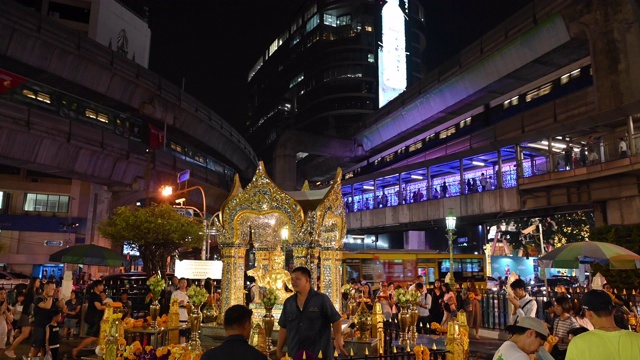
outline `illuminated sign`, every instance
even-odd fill
[[[175,274],[178,278],[199,279],[204,279],[208,278],[215,279],[221,279],[222,275],[222,261],[202,260],[178,260],[175,264]]]
[[[382,45],[378,52],[379,100],[379,107],[383,107],[388,102],[396,97],[406,89],[407,83],[405,29],[405,16],[398,4],[398,0],[389,0],[382,10]]]

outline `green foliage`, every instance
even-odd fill
[[[614,226],[606,225],[595,229],[590,237],[592,241],[606,242],[618,245],[632,251],[637,254],[640,254],[640,224],[634,225],[618,225]],[[633,289],[637,290],[640,283],[640,272],[637,270],[613,270],[606,266],[595,264],[591,266],[593,275],[600,272],[612,286],[620,292],[624,289],[630,294]]]
[[[199,246],[204,238],[203,225],[199,220],[182,216],[176,212],[174,208],[166,204],[158,205],[154,204],[148,207],[119,207],[109,219],[99,224],[98,231],[105,237],[111,240],[114,245],[121,245],[125,244],[139,250],[141,256],[144,262],[144,269],[147,274],[166,273],[166,258],[175,254],[180,248]]]
[[[502,234],[507,236],[507,240],[515,251],[525,247],[525,249],[534,247],[540,252],[540,242],[537,228],[528,236],[521,237],[521,232],[532,225],[542,224],[542,234],[547,250],[569,243],[583,241],[590,238],[590,233],[595,223],[594,217],[592,212],[580,212],[556,214],[547,217],[525,218],[514,218],[497,220],[487,225],[491,226],[504,224],[508,228],[515,228],[515,231],[506,231]]]

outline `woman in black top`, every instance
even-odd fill
[[[444,291],[441,284],[440,280],[436,280],[434,284],[434,289],[431,290],[431,295],[432,299],[431,304],[431,308],[429,309],[429,313],[431,317],[431,321],[440,324],[444,316],[444,310],[441,303],[444,297]]]
[[[62,331],[62,337],[68,339],[69,337],[73,339],[75,329],[77,325],[77,322],[80,317],[81,306],[77,298],[77,294],[74,290],[70,294],[70,298],[65,303],[64,315],[65,314],[63,333]]]
[[[15,348],[24,340],[29,337],[32,329],[32,325],[29,320],[31,307],[40,288],[40,279],[36,277],[32,277],[29,282],[23,303],[23,311],[19,321],[19,325],[21,328],[21,332],[19,337],[15,339],[10,348],[4,353],[10,358],[15,358],[16,356],[14,352]]]

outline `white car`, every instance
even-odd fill
[[[20,285],[19,288],[26,289],[31,277],[28,275],[17,272],[9,271],[0,271],[0,287],[4,287],[8,292],[18,285]]]

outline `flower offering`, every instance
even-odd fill
[[[278,301],[279,297],[275,289],[270,287],[268,287],[262,299],[262,302],[265,308],[273,308]]]
[[[192,285],[187,291],[187,295],[189,299],[189,302],[195,306],[198,306],[202,304],[207,299],[209,295],[205,289],[197,286],[196,285]]]

